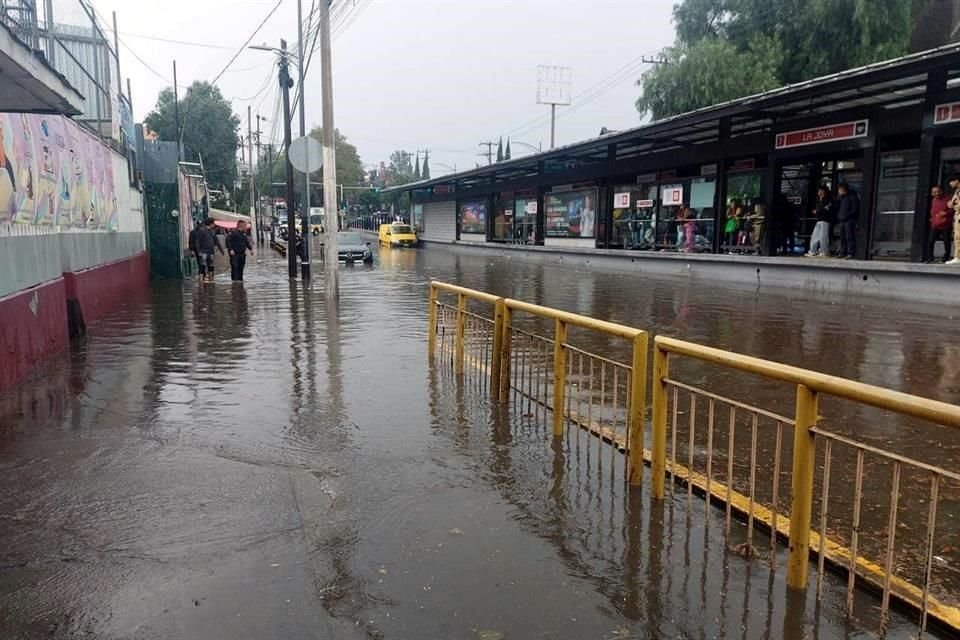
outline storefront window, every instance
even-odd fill
[[[730,253],[757,253],[761,244],[764,220],[764,209],[761,202],[762,192],[762,173],[758,172],[728,173],[726,185],[727,202],[722,222],[721,250]]]
[[[885,153],[880,156],[880,164],[877,185],[877,215],[874,228],[873,255],[880,258],[894,258],[909,259],[910,255],[919,169],[919,152],[914,150],[899,152]]]
[[[500,194],[494,212],[492,224],[490,240],[496,242],[508,242],[512,236],[512,230],[514,222],[513,197],[513,192],[505,192]]]
[[[545,198],[545,233],[547,237],[568,238],[595,238],[597,217],[596,211],[597,189],[588,190],[565,192],[548,194]]]
[[[626,249],[653,249],[655,244],[655,218],[659,189],[656,183],[636,185],[628,185],[614,188],[614,201],[611,246]]]
[[[482,201],[473,201],[471,202],[462,202],[460,208],[460,232],[466,234],[486,234],[487,204]]]

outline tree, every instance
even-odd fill
[[[511,155],[510,140],[508,136],[508,138],[505,153],[505,157],[506,161],[511,159]]]
[[[218,87],[204,81],[195,81],[187,90],[179,104],[185,160],[199,162],[201,154],[208,183],[219,188],[232,187],[236,173],[236,152],[238,144],[238,129],[241,121],[232,111],[232,106],[222,95]],[[169,86],[160,92],[156,105],[144,120],[145,124],[159,135],[162,140],[177,141],[174,92]]]
[[[397,150],[391,153],[389,163],[389,173],[388,182],[389,186],[395,186],[409,183],[414,181],[414,172],[409,153],[401,150]]]
[[[428,151],[425,151],[425,155],[421,171],[421,178],[425,180],[429,180],[431,176],[430,175],[430,171],[428,162],[429,158]]]
[[[499,140],[497,154],[497,162],[500,162],[504,160],[504,153],[502,135]]]
[[[336,159],[336,175],[337,183],[347,186],[358,186],[364,183],[364,169],[357,150],[337,128],[334,132],[334,143]],[[308,134],[322,143],[323,137],[322,127],[315,127]],[[311,181],[322,181],[322,170],[311,174]],[[313,195],[311,191],[311,201]]]
[[[413,175],[413,179],[418,182],[421,178],[421,173],[419,156],[419,152],[417,152],[416,157],[416,162]]]
[[[662,52],[663,62],[646,71],[638,82],[643,91],[636,104],[639,111],[658,119],[787,84],[793,83],[905,54],[909,47],[912,6],[927,0],[784,0],[683,0],[673,8],[676,27],[676,44]]]

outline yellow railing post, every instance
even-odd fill
[[[818,413],[818,394],[803,384],[797,384],[792,471],[792,497],[790,521],[788,569],[787,582],[788,586],[797,589],[805,589],[808,581],[809,545],[812,510],[815,461],[815,437],[811,429],[816,425]]]
[[[466,295],[462,293],[458,293],[457,317],[456,324],[455,347],[455,374],[462,374],[464,367],[464,356],[465,328],[467,301]]]
[[[501,364],[500,377],[498,382],[499,396],[499,402],[505,402],[509,399],[511,368],[511,321],[512,313],[510,308],[504,299],[502,306],[502,323],[501,328],[502,334],[500,342],[501,354]]]
[[[504,298],[500,298],[495,302],[494,314],[493,343],[491,357],[490,388],[492,394],[494,398],[498,398],[500,393],[500,386],[502,363],[502,352],[503,330],[505,303]]]
[[[644,421],[646,406],[646,383],[648,336],[646,332],[636,335],[633,341],[632,366],[630,396],[628,468],[630,485],[641,485],[643,472],[644,456]]]
[[[654,352],[652,388],[652,442],[651,465],[652,487],[651,494],[654,499],[663,500],[665,493],[666,459],[667,427],[667,391],[665,381],[669,374],[669,354],[654,341]]]
[[[429,292],[429,303],[428,316],[429,320],[428,337],[428,343],[429,357],[432,361],[435,355],[437,327],[437,289],[431,281]]]
[[[554,369],[553,392],[553,436],[563,436],[565,417],[566,352],[565,345],[567,339],[567,324],[558,318],[555,323]]]

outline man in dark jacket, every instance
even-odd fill
[[[189,232],[188,241],[188,249],[193,255],[196,261],[199,275],[200,272],[200,267],[201,263],[200,256],[197,246],[197,236],[202,228],[202,225],[199,221],[195,223],[194,228]]]
[[[838,195],[839,199],[836,216],[839,229],[841,244],[841,256],[845,259],[853,259],[856,255],[856,240],[857,224],[859,216],[860,202],[858,195],[850,189],[848,183],[842,182],[838,186]]]
[[[246,221],[241,220],[237,222],[237,227],[230,232],[227,237],[226,242],[230,258],[231,268],[231,281],[243,281],[243,273],[245,265],[247,252],[252,252],[253,248],[252,244],[246,232]]]
[[[225,255],[223,248],[215,232],[215,221],[211,218],[207,218],[204,222],[204,226],[198,230],[195,240],[196,246],[199,256],[201,281],[208,281],[212,282],[214,277],[214,262],[213,258],[214,250],[219,250],[221,255]]]

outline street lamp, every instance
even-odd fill
[[[519,140],[511,139],[510,142],[514,145],[521,145],[521,146],[529,149],[535,153],[540,153],[542,150],[542,148]]]

